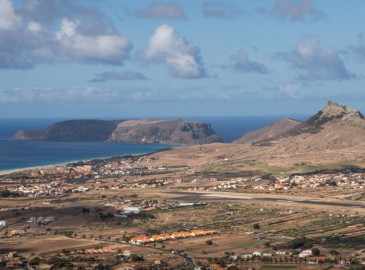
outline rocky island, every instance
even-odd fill
[[[56,123],[43,130],[19,130],[13,137],[14,140],[39,140],[62,141],[106,141],[118,143],[133,143],[156,144],[203,144],[217,142],[222,142],[221,138],[215,133],[210,124],[205,123],[181,120],[143,119],[145,120],[114,120],[110,121],[104,120],[69,120]]]

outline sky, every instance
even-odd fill
[[[278,115],[313,114],[320,110],[329,99],[365,111],[364,71],[365,63],[365,27],[364,20],[365,0],[266,0],[248,1],[219,0],[149,1],[111,0],[0,0],[0,118],[25,117],[70,117],[105,118],[213,116]]]

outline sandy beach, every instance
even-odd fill
[[[15,169],[6,170],[0,171],[0,176],[3,175],[7,175],[7,174],[19,172],[29,170],[39,169],[46,168],[50,168],[52,167],[65,165],[68,163],[60,163],[58,164],[54,164],[39,166],[28,167]]]

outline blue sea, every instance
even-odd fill
[[[65,119],[0,119],[0,171],[5,170],[55,164],[73,161],[104,157],[116,156],[130,154],[137,154],[148,153],[172,147],[168,145],[120,144],[102,142],[63,142],[41,141],[18,141],[12,140],[12,136],[20,129],[43,129],[54,123]],[[185,117],[184,119],[207,122],[211,123],[212,127],[219,136],[226,142],[231,142],[239,138],[248,131],[254,130],[266,126],[283,117],[277,116],[238,116],[236,117]],[[295,117],[301,121],[303,117]]]

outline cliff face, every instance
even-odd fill
[[[138,120],[116,121],[92,120],[70,120],[68,121],[58,122],[43,130],[37,130],[33,131],[21,130],[14,135],[13,139],[18,140],[39,140],[62,141],[109,141],[118,143],[175,144],[199,144],[216,142],[220,142],[221,140],[212,129],[210,124],[185,121],[181,120],[172,121],[164,120]]]
[[[191,122],[180,120],[171,121],[163,120],[132,120],[119,123],[110,138],[110,141],[121,143],[142,143],[165,144],[198,144],[220,142],[221,140],[214,132],[209,124],[205,123]]]

